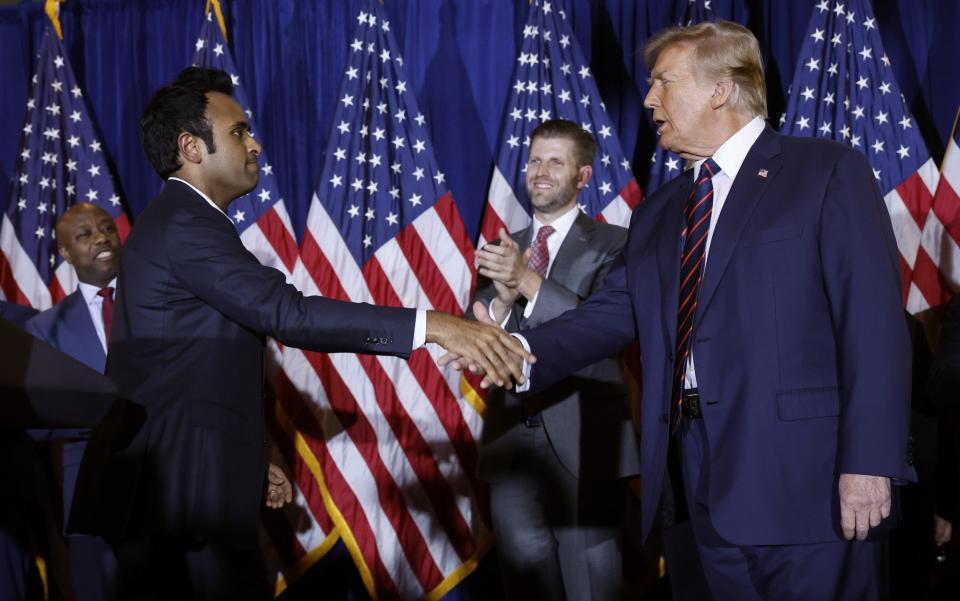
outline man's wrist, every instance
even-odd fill
[[[529,300],[537,296],[542,285],[543,278],[536,272],[530,269],[528,269],[526,274],[520,278],[517,288],[520,294]]]
[[[512,306],[512,302],[508,303],[498,296],[492,299],[490,305],[490,315],[496,323],[502,323],[506,317]]]

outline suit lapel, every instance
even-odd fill
[[[680,185],[667,202],[660,225],[657,229],[658,240],[657,245],[657,257],[661,290],[663,299],[663,323],[666,339],[670,341],[670,348],[675,348],[679,300],[679,276],[681,248],[681,233],[683,229],[683,208],[693,183],[691,173],[687,171],[679,176],[684,178],[684,183]]]
[[[63,311],[63,324],[69,335],[77,346],[78,358],[84,363],[103,372],[106,358],[83,295],[79,289],[62,301],[65,305]]]
[[[723,207],[714,231],[708,253],[706,267],[700,290],[695,325],[699,323],[714,294],[752,212],[760,200],[782,165],[779,136],[767,126],[757,141],[748,153],[734,181]]]
[[[568,289],[576,289],[575,282],[569,282],[571,275],[577,276],[582,275],[583,270],[578,267],[578,262],[592,259],[587,252],[589,247],[588,242],[596,227],[594,221],[578,210],[578,214],[560,248],[548,275],[549,279]]]

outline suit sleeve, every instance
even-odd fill
[[[569,310],[576,308],[586,300],[575,292],[565,288],[557,282],[550,279],[544,279],[537,296],[537,301],[530,316],[524,321],[527,328],[539,325],[557,317]],[[600,288],[614,261],[622,248],[625,236],[621,235],[617,241],[606,248],[594,276],[590,289],[591,294],[595,292]]]
[[[600,360],[615,354],[627,346],[635,338],[635,328],[632,305],[627,286],[627,269],[623,254],[618,253],[613,260],[601,288],[575,309],[566,312],[557,318],[537,327],[524,331],[523,335],[537,359],[531,370],[529,392],[539,392],[568,375]]]
[[[886,208],[865,158],[857,152],[847,151],[837,162],[828,184],[820,218],[820,257],[824,283],[829,303],[837,350],[841,407],[839,441],[839,473],[887,476],[900,479],[916,479],[907,459],[911,380],[911,360],[910,341],[902,306],[897,245]]]
[[[49,344],[50,341],[44,330],[39,325],[39,323],[35,316],[26,321],[23,326],[26,331],[33,336]]]
[[[351,352],[407,356],[411,353],[416,312],[411,309],[381,307],[314,296],[307,297],[287,282],[281,272],[261,264],[242,244],[235,231],[220,215],[212,213],[178,214],[170,225],[168,255],[173,275],[192,293],[233,320],[257,332],[271,336],[289,346],[324,352]]]

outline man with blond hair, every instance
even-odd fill
[[[693,168],[658,190],[635,210],[624,252],[610,270],[603,287],[576,309],[521,335],[538,360],[530,370],[529,387],[534,392],[638,339],[643,357],[641,457],[643,527],[648,533],[654,521],[670,446],[675,458],[709,592],[716,600],[881,599],[879,532],[874,532],[891,512],[891,480],[914,479],[907,451],[910,380],[910,347],[901,304],[897,248],[886,208],[864,156],[833,141],[780,136],[765,124],[766,108],[763,71],[756,37],[739,25],[720,21],[667,29],[649,40],[644,54],[651,71],[651,88],[644,102],[658,127],[661,145],[689,160]]]

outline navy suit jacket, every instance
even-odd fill
[[[838,475],[848,473],[915,479],[907,458],[910,385],[910,342],[902,312],[897,247],[886,209],[866,159],[854,150],[829,141],[781,136],[767,128],[747,154],[718,220],[710,248],[694,323],[693,353],[707,439],[709,468],[708,501],[711,521],[721,538],[738,545],[799,544],[839,540]],[[650,530],[660,496],[669,437],[669,410],[675,359],[682,210],[693,180],[687,173],[662,188],[635,209],[626,248],[601,289],[576,310],[525,334],[538,361],[531,372],[534,391],[626,345],[637,337],[643,359],[641,457],[643,532]]]
[[[56,305],[40,313],[24,324],[28,332],[59,350],[100,373],[104,373],[106,357],[84,298],[79,288]],[[63,448],[63,486],[64,518],[66,523],[73,497],[79,469],[85,447],[85,442],[66,442]],[[88,433],[65,433],[61,431],[56,437],[61,438],[87,437]]]
[[[82,362],[94,370],[104,373],[106,358],[83,295],[79,289],[63,299],[60,303],[30,319],[26,324],[26,331],[68,355]]]
[[[5,319],[22,328],[28,320],[38,313],[36,309],[10,302],[4,301],[0,301],[0,318]]]
[[[80,508],[85,526],[115,539],[168,536],[240,546],[256,546],[265,468],[265,429],[263,416],[264,336],[269,335],[290,346],[326,352],[356,352],[405,356],[411,352],[416,311],[345,302],[319,297],[305,297],[276,270],[262,265],[243,245],[233,224],[187,185],[169,180],[136,222],[124,246],[118,277],[118,287],[106,372],[125,394],[148,409],[147,423],[127,450],[115,457],[104,481],[114,483]]]

